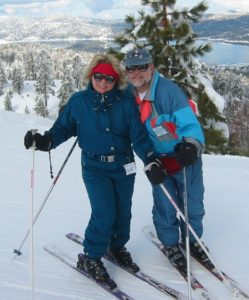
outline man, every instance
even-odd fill
[[[204,149],[204,136],[200,125],[194,113],[189,104],[188,98],[184,93],[176,84],[160,75],[153,65],[151,55],[145,49],[135,49],[128,52],[123,61],[130,84],[128,89],[136,98],[136,102],[139,106],[141,122],[146,126],[147,130],[157,152],[161,154],[161,159],[157,164],[153,163],[145,168],[146,173],[152,184],[154,201],[153,212],[153,220],[158,237],[165,247],[165,253],[171,263],[181,269],[186,275],[186,260],[179,247],[180,237],[184,247],[185,235],[185,224],[177,219],[176,211],[163,191],[158,184],[162,182],[181,210],[184,211],[184,176],[183,167],[186,172],[189,222],[199,237],[201,237],[203,232],[203,227],[202,222],[204,214],[203,196],[204,192],[201,155]],[[192,254],[203,260],[207,258],[205,253],[195,240],[190,234],[190,248]],[[165,179],[160,175],[162,166],[165,169],[166,175]],[[179,233],[180,228],[181,237]]]

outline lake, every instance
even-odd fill
[[[249,45],[227,43],[218,41],[211,42],[213,49],[210,53],[205,54],[205,56],[200,58],[209,65],[222,65],[229,64],[227,65],[236,64],[249,64]],[[89,40],[65,41],[44,41],[38,43],[48,44],[53,47],[58,48],[65,48],[69,49],[90,51],[97,52],[101,52],[114,44],[112,40],[95,40],[87,39]],[[208,41],[201,40],[196,41],[196,45],[201,43],[205,43]]]
[[[235,44],[222,42],[218,42],[214,41],[216,42],[211,42],[213,49],[210,53],[205,54],[205,56],[201,58],[202,60],[208,64],[213,65],[224,65],[229,64],[227,65],[236,64],[249,64],[249,44],[247,45]],[[199,43],[204,43],[208,41],[197,41],[197,45]]]

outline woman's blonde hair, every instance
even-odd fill
[[[119,76],[118,83],[117,81],[118,88],[123,89],[127,84],[126,74],[125,71],[120,62],[116,57],[110,54],[96,54],[92,59],[85,71],[84,78],[84,82],[85,84],[90,81],[92,76],[91,73],[93,68],[100,63],[106,63],[112,65],[112,66],[115,71]]]

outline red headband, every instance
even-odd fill
[[[100,63],[94,67],[91,72],[91,75],[97,73],[101,73],[106,75],[113,76],[117,81],[119,77],[119,76],[117,72],[113,69],[112,65],[107,63]]]

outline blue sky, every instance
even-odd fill
[[[5,0],[0,0],[0,15],[15,16],[27,16],[32,17],[54,15],[61,14],[72,15],[76,15],[85,17],[111,19],[123,18],[125,15],[137,12],[141,7],[140,0]],[[233,11],[249,12],[249,0],[205,0],[209,6],[209,12],[214,13]],[[196,0],[177,0],[177,7],[191,7],[201,1]]]

